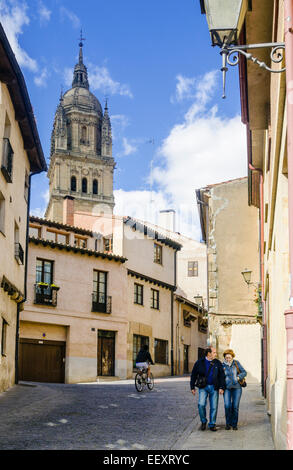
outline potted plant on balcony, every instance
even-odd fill
[[[51,289],[54,290],[58,291],[60,288],[59,286],[58,286],[53,283],[51,284],[50,285]]]

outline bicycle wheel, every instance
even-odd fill
[[[154,387],[154,380],[152,372],[150,375],[150,382],[147,382],[147,386],[149,390],[152,390]]]
[[[138,372],[135,377],[135,386],[137,391],[140,392],[143,390],[142,378],[140,374]]]

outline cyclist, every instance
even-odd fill
[[[154,363],[148,349],[149,349],[147,344],[144,344],[138,353],[136,359],[136,367],[139,368],[143,368],[147,369],[147,382],[149,383],[151,382],[150,375],[151,374],[150,367],[149,363],[150,364],[154,365]]]

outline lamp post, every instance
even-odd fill
[[[285,71],[286,67],[279,69],[273,69],[255,57],[247,50],[263,48],[271,48],[271,61],[275,63],[279,63],[283,61],[283,52],[285,49],[285,42],[280,42],[244,45],[237,45],[239,37],[249,5],[247,0],[200,0],[202,14],[206,14],[207,20],[212,42],[212,46],[219,46],[221,50],[223,79],[223,98],[226,98],[226,73],[228,69],[227,65],[235,66],[239,63],[240,55],[244,56],[261,67],[273,73],[279,73]]]

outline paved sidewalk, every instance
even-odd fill
[[[270,421],[266,411],[265,401],[261,394],[261,389],[259,385],[248,385],[243,391],[240,404],[238,430],[225,430],[225,424],[224,403],[222,395],[219,398],[219,404],[217,420],[218,432],[212,432],[208,430],[204,431],[199,430],[200,421],[197,408],[196,410],[196,416],[185,431],[181,438],[173,448],[177,450],[275,450],[273,441]],[[207,418],[209,415],[209,405],[207,405]],[[195,405],[197,407],[197,399]]]

